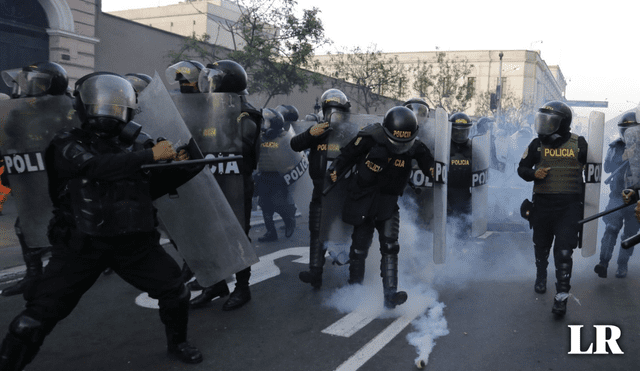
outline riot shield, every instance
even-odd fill
[[[66,127],[79,127],[80,123],[72,107],[72,100],[63,94],[62,96],[47,96],[6,100],[0,101],[0,147],[5,163],[5,167],[12,190],[11,195],[16,198],[16,205],[21,227],[27,246],[33,248],[50,246],[47,235],[47,228],[52,215],[53,206],[48,193],[48,182],[44,162],[44,152],[55,133]]]
[[[447,118],[447,113],[441,108],[431,111],[428,118],[418,121],[419,128],[418,137],[429,149],[435,160],[433,177],[429,174],[425,174],[414,164],[412,172],[410,176],[409,185],[415,192],[407,191],[403,197],[410,197],[416,202],[419,222],[424,224],[433,232],[433,259],[436,264],[443,264],[446,259],[446,226],[447,204],[447,164],[449,163],[450,149],[451,124]]]
[[[175,242],[181,255],[195,273],[201,285],[210,286],[259,261],[243,227],[234,216],[234,213],[213,175],[206,168],[195,177],[177,189],[178,198],[166,195],[155,201],[159,217],[167,229],[168,234]],[[140,95],[136,120],[152,138],[164,137],[176,146],[187,144],[191,145],[193,150],[197,148],[193,138],[160,78],[156,73],[153,80]]]
[[[322,198],[322,210],[320,238],[325,241],[350,241],[352,226],[342,222],[342,207],[347,194],[348,174],[345,179],[335,184],[332,190]],[[382,117],[374,115],[364,114],[355,114],[339,112],[334,112],[330,117],[330,125],[333,130],[329,134],[326,146],[327,156],[327,168],[331,166],[332,161],[336,159],[340,153],[340,149],[349,143],[352,139],[356,137],[359,131],[370,124],[382,122]],[[329,179],[326,176],[323,190],[331,184]]]
[[[290,126],[288,130],[284,131],[276,138],[269,140],[265,139],[261,141],[260,152],[258,166],[258,171],[263,172],[278,172],[292,197],[297,208],[304,219],[308,218],[308,206],[311,193],[313,189],[313,184],[307,171],[309,166],[309,162],[304,152],[296,152],[291,149],[290,141],[295,134],[294,129]]]
[[[490,134],[486,133],[483,135],[472,138],[472,159],[471,163],[472,171],[472,185],[471,189],[472,205],[472,226],[471,237],[477,237],[483,234],[487,231],[487,221],[488,217],[487,213],[488,205],[488,180],[490,161]]]
[[[585,181],[584,204],[584,208],[583,219],[599,212],[603,151],[604,123],[604,113],[596,111],[590,113],[589,120],[587,162],[584,175]],[[598,226],[599,222],[596,218],[596,220],[583,224],[581,235],[582,257],[588,257],[595,254],[598,240]]]
[[[179,92],[171,92],[171,97],[190,132],[205,157],[226,157],[242,155],[242,129],[237,120],[241,113],[241,103],[239,95],[232,93],[209,93],[183,94]],[[232,208],[240,224],[244,226],[245,214],[244,186],[243,177],[243,160],[230,160],[211,166],[210,171],[214,176]]]

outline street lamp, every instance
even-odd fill
[[[504,55],[502,51],[499,54],[500,61],[499,74],[499,78],[496,91],[497,101],[497,116],[500,117],[501,111],[501,100],[502,88],[501,84],[502,80],[501,75],[502,77],[502,59]]]

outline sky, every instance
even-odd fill
[[[567,81],[566,100],[609,101],[609,109],[597,108],[605,113],[607,120],[625,111],[636,107],[640,102],[640,49],[638,45],[638,16],[640,12],[640,2],[624,0],[612,0],[596,3],[572,0],[515,2],[510,0],[464,1],[395,0],[390,2],[375,2],[352,0],[298,0],[298,9],[319,8],[326,36],[334,42],[331,47],[318,51],[318,54],[359,46],[364,49],[372,45],[385,53],[398,52],[465,50],[540,50],[542,59],[549,65],[558,65]],[[179,3],[179,0],[102,0],[102,11],[108,11],[159,6]]]

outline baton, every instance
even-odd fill
[[[141,169],[162,169],[174,167],[183,167],[196,165],[209,164],[226,161],[237,160],[242,159],[244,156],[228,156],[230,157],[208,158],[191,160],[177,161],[162,163],[146,164],[141,166]]]
[[[621,247],[625,249],[628,249],[634,246],[639,243],[640,243],[640,233],[639,233],[621,242]]]
[[[579,224],[583,224],[591,221],[598,218],[614,212],[629,206],[637,204],[634,202],[637,201],[637,195],[633,198],[629,204],[626,204],[620,205],[611,209],[598,213],[586,218],[579,221],[578,222]],[[623,193],[628,194],[631,190],[627,189],[626,188],[623,192]]]

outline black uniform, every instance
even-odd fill
[[[569,293],[572,268],[572,252],[578,245],[580,228],[578,222],[583,216],[584,183],[582,176],[582,170],[587,158],[587,143],[584,137],[566,131],[556,140],[549,145],[544,145],[539,138],[534,139],[529,145],[519,163],[518,174],[524,181],[534,181],[533,196],[534,207],[530,220],[533,231],[533,238],[536,265],[539,279],[543,279],[546,286],[546,270],[551,247],[554,246],[554,258],[556,270],[556,288],[558,293]],[[537,168],[551,168],[546,178],[536,180],[535,175]]]
[[[396,292],[398,283],[397,274],[398,255],[400,247],[398,242],[399,228],[399,208],[397,204],[398,198],[403,192],[410,177],[412,160],[416,160],[420,168],[425,174],[429,173],[434,161],[431,153],[423,142],[416,140],[410,149],[404,153],[396,154],[387,149],[388,139],[379,123],[364,128],[347,146],[342,148],[332,167],[339,175],[355,164],[357,172],[355,176],[350,178],[348,186],[348,196],[343,209],[343,221],[354,226],[350,251],[350,283],[361,283],[364,277],[365,261],[372,242],[374,229],[378,231],[382,257],[381,272],[385,294],[385,306],[394,306],[389,304]]]
[[[472,169],[471,165],[472,157],[472,143],[470,139],[463,143],[457,143],[451,140],[450,151],[450,163],[447,180],[448,180],[447,198],[448,214],[451,216],[465,216],[471,214],[471,203]]]

